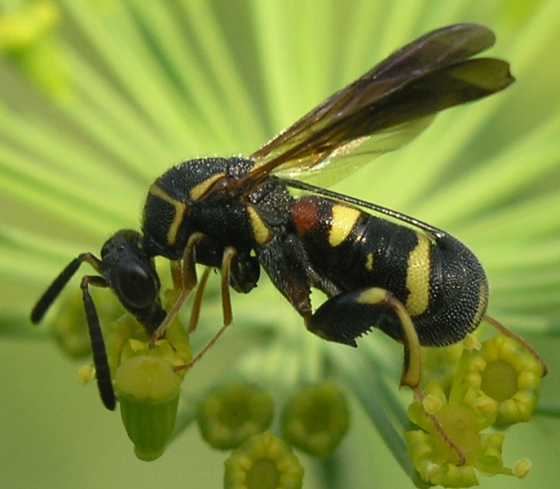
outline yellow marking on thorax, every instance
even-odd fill
[[[334,205],[332,209],[332,220],[329,235],[329,244],[334,247],[340,245],[348,236],[352,230],[360,216],[361,212],[353,208],[340,205]]]
[[[185,203],[178,201],[172,197],[165,191],[155,184],[150,187],[149,193],[172,205],[175,209],[175,216],[168,230],[167,237],[167,245],[173,246],[176,242],[178,230],[186,215],[187,211],[187,206]]]
[[[149,193],[175,206],[178,201],[169,195],[169,194],[156,184],[155,183],[149,188]]]
[[[429,305],[431,258],[431,242],[427,237],[422,234],[417,233],[418,243],[408,256],[406,285],[409,293],[406,303],[406,308],[411,316],[416,316],[421,314],[426,311]]]
[[[250,205],[247,205],[247,210],[249,218],[255,239],[258,244],[262,245],[268,242],[272,238],[272,234],[269,228],[264,222],[254,207]]]
[[[373,253],[368,253],[367,257],[366,258],[366,262],[365,266],[368,271],[372,271],[373,270],[374,262],[374,257]]]
[[[206,192],[214,183],[225,175],[224,173],[218,173],[203,181],[191,189],[190,196],[192,200],[197,200],[205,194]]]

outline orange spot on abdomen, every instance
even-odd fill
[[[291,209],[292,219],[296,228],[298,235],[303,236],[318,229],[320,225],[320,209],[316,197],[305,197],[298,200],[293,204]]]

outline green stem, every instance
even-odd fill
[[[351,460],[346,460],[346,457],[341,452],[344,450],[342,446],[332,456],[325,460],[314,461],[313,466],[315,473],[317,473],[320,481],[320,487],[326,489],[341,489],[346,487],[344,473],[346,472],[345,468],[351,465]]]
[[[560,418],[560,405],[555,405],[539,404],[535,411],[536,415],[545,417]]]
[[[394,401],[387,399],[385,390],[379,390],[379,386],[373,385],[369,380],[376,367],[375,363],[369,356],[367,360],[363,356],[359,357],[353,352],[352,358],[337,351],[333,351],[332,354],[336,359],[340,378],[350,387],[361,404],[365,412],[372,422],[388,448],[404,472],[414,481],[416,476],[416,472],[410,461],[402,434],[409,424],[404,424],[402,416],[397,416],[393,421],[387,413]],[[395,426],[394,421],[400,423]]]

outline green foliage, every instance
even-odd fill
[[[337,476],[324,480],[331,487],[404,487],[417,478],[402,434],[409,426],[404,405],[410,400],[396,392],[401,353],[398,346],[375,335],[361,340],[358,351],[327,344],[306,333],[298,318],[265,280],[248,297],[234,297],[235,326],[225,337],[229,348],[218,347],[202,362],[210,367],[183,383],[178,419],[185,422],[173,448],[157,463],[144,468],[124,457],[128,440],[118,438],[119,426],[105,432],[111,421],[102,411],[92,389],[82,392],[72,386],[68,365],[51,352],[50,336],[31,329],[27,317],[34,300],[68,261],[82,251],[96,251],[109,234],[121,227],[138,228],[138,217],[149,183],[173,163],[201,155],[248,154],[332,92],[417,35],[443,25],[466,20],[482,22],[497,32],[499,42],[492,54],[510,60],[517,83],[500,96],[440,116],[432,128],[404,150],[377,160],[336,189],[393,207],[450,230],[474,249],[487,269],[491,285],[490,313],[536,341],[553,372],[542,392],[544,403],[531,423],[508,435],[506,450],[532,458],[535,468],[522,486],[540,488],[559,477],[556,457],[560,386],[554,376],[560,312],[560,206],[557,137],[560,126],[559,72],[552,56],[560,47],[557,25],[560,3],[554,0],[533,1],[530,8],[502,2],[436,1],[431,5],[413,0],[353,0],[343,5],[335,0],[273,1],[109,0],[3,1],[0,10],[0,191],[0,322],[2,371],[6,373],[2,431],[5,440],[3,477],[11,487],[111,486],[120,480],[139,488],[173,482],[187,472],[197,487],[217,487],[221,476],[215,469],[219,464],[187,429],[189,403],[233,365],[246,377],[260,380],[282,395],[296,385],[334,375],[352,392],[365,416],[344,445],[350,461],[336,466]],[[197,348],[219,323],[221,310],[212,283],[194,341]],[[530,464],[523,460],[512,471],[524,476]],[[305,487],[319,487],[310,470]],[[510,487],[494,478],[491,487]],[[441,383],[450,372],[439,371]],[[363,453],[372,454],[363,466]]]

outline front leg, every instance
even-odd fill
[[[192,234],[189,239],[183,253],[180,280],[180,287],[177,298],[175,302],[168,312],[165,318],[153,334],[153,339],[156,340],[163,337],[167,328],[179,313],[180,309],[196,285],[197,281],[195,260],[194,255],[196,245],[205,238],[205,235],[197,232]],[[172,265],[172,274],[175,286],[179,279],[177,271],[177,267]]]
[[[233,320],[231,305],[231,300],[229,291],[229,287],[232,265],[233,260],[237,257],[237,251],[232,247],[227,247],[224,251],[222,259],[221,274],[221,289],[222,301],[223,325],[215,335],[197,355],[193,358],[189,364],[181,367],[177,370],[189,370],[202,358],[219,339]]]

